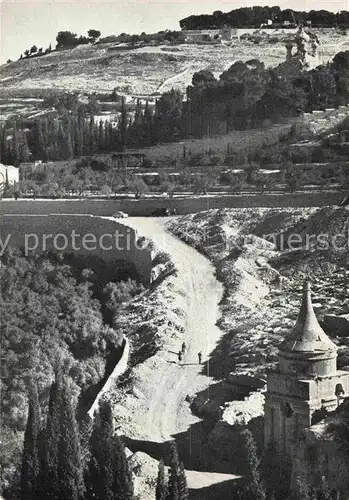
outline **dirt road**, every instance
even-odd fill
[[[169,253],[178,270],[178,280],[181,286],[186,292],[186,314],[184,340],[187,346],[187,351],[181,364],[179,364],[176,354],[181,347],[181,343],[168,344],[162,355],[162,363],[156,366],[147,379],[146,384],[142,380],[139,387],[139,393],[148,398],[147,410],[141,417],[142,433],[149,447],[169,441],[175,437],[181,447],[181,435],[185,444],[185,469],[199,469],[204,472],[204,464],[201,459],[203,446],[200,437],[194,429],[198,427],[200,419],[193,415],[186,400],[186,396],[205,390],[208,397],[211,380],[209,376],[209,355],[223,334],[216,324],[219,314],[219,305],[223,292],[223,287],[215,278],[213,265],[202,255],[165,230],[165,219],[139,218],[128,218],[124,223],[138,231],[139,235],[151,238],[159,248]],[[202,478],[199,473],[188,475],[189,487],[194,488],[201,487],[203,482],[213,484],[222,481],[221,475],[207,474]],[[198,364],[198,354],[201,350],[204,365]],[[231,480],[234,476],[224,474],[225,480]]]
[[[221,330],[215,325],[220,314],[218,305],[222,297],[223,288],[214,275],[214,267],[206,258],[164,229],[165,219],[141,218],[129,218],[125,223],[138,231],[140,235],[151,238],[157,247],[169,253],[178,271],[178,279],[186,293],[186,322],[183,337],[187,347],[187,351],[180,366],[176,354],[182,345],[173,345],[173,350],[168,349],[165,355],[168,362],[163,365],[160,373],[155,374],[158,379],[150,405],[147,417],[147,428],[149,432],[149,438],[158,441],[170,439],[173,434],[187,429],[194,419],[185,400],[186,396],[209,387],[210,379],[206,374],[201,374],[203,366],[198,364],[198,354],[201,350],[203,362],[207,361],[209,355],[222,335]]]

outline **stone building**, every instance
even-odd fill
[[[310,284],[306,283],[304,287],[303,297],[300,312],[295,325],[289,336],[282,342],[279,348],[279,362],[276,370],[268,374],[265,404],[265,446],[273,445],[281,455],[289,458],[293,462],[297,449],[304,438],[304,431],[321,420],[321,416],[336,409],[341,401],[349,395],[349,372],[337,370],[337,348],[325,333],[318,322],[312,304]]]

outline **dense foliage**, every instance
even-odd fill
[[[191,134],[197,137],[221,133],[233,129],[242,129],[261,125],[265,120],[278,121],[290,116],[296,116],[303,112],[307,112],[328,107],[334,107],[349,102],[349,51],[338,53],[330,64],[305,72],[295,68],[291,75],[282,67],[270,70],[265,68],[264,64],[257,60],[250,60],[245,63],[238,61],[216,79],[213,74],[207,71],[194,74],[192,84],[187,90],[187,102],[182,114],[182,128],[186,136],[189,129]]]
[[[78,94],[67,94],[47,100],[46,105],[54,108],[56,112],[41,119],[28,120],[10,119],[1,127],[0,140],[1,161],[6,164],[18,165],[29,160],[65,160],[86,155],[116,151],[122,151],[126,148],[140,148],[163,142],[169,142],[191,137],[200,137],[221,134],[233,129],[245,129],[259,126],[267,121],[279,121],[291,116],[296,116],[303,112],[346,104],[349,100],[349,51],[338,53],[331,63],[311,71],[302,71],[299,67],[290,75],[281,68],[269,70],[259,61],[236,62],[217,79],[208,70],[194,73],[192,85],[187,88],[187,100],[183,101],[181,93],[172,89],[157,100],[154,114],[147,104],[144,109],[139,101],[132,113],[126,109],[125,99],[121,99],[119,115],[115,122],[96,121],[94,117],[98,111],[97,96],[90,96],[88,104],[79,103]]]
[[[92,277],[94,273],[86,270],[78,271],[71,266],[66,264],[58,257],[41,255],[25,258],[19,255],[6,254],[2,259],[0,271],[2,320],[1,324],[2,344],[2,375],[3,379],[2,396],[2,424],[19,429],[23,428],[26,410],[26,387],[30,379],[34,378],[42,398],[47,399],[46,390],[50,385],[56,364],[63,363],[67,371],[80,389],[84,390],[100,382],[104,377],[109,357],[116,357],[122,343],[122,336],[106,323],[101,304],[95,297],[95,284]],[[130,281],[128,285],[109,283],[101,297],[106,301],[109,317],[117,312],[117,304],[132,297],[132,290],[139,290],[139,286]]]
[[[56,48],[58,50],[66,49],[70,49],[82,44],[87,44],[95,42],[100,36],[101,32],[97,30],[92,29],[88,31],[88,37],[82,36],[77,37],[76,34],[69,31],[62,31],[58,32],[56,39],[57,43]]]
[[[58,417],[51,409],[57,405],[57,397],[71,398],[70,394],[58,393],[53,384],[49,398],[48,390],[58,366],[72,379],[71,388],[75,398],[79,397],[80,411],[88,405],[88,398],[96,394],[100,385],[113,367],[121,352],[123,336],[110,326],[117,315],[121,303],[129,300],[144,288],[134,281],[108,282],[112,276],[110,272],[101,270],[106,276],[98,276],[91,270],[67,264],[69,256],[37,255],[25,258],[15,251],[4,255],[1,260],[0,274],[1,290],[1,371],[2,385],[1,430],[2,452],[0,463],[3,473],[4,484],[8,483],[14,470],[18,469],[27,412],[27,393],[29,389],[29,419],[25,434],[25,442],[22,472],[22,489],[26,491],[25,498],[30,498],[34,489],[33,483],[39,466],[34,451],[40,436],[40,415],[37,410],[39,398],[43,416],[48,412],[47,431],[47,467],[55,467],[56,462],[55,453],[58,439],[54,432]],[[66,406],[65,421],[72,417],[73,409]],[[66,446],[74,446],[70,437]],[[52,482],[55,476],[48,472]],[[62,468],[62,475],[66,475]]]
[[[112,412],[109,404],[103,401],[100,405],[99,411],[95,417],[94,424],[89,443],[90,455],[87,465],[85,476],[86,492],[86,499],[97,500],[132,500],[133,496],[133,490],[132,477],[128,465],[122,442],[118,436],[114,435]]]
[[[185,472],[183,464],[179,458],[177,446],[175,441],[170,443],[169,458],[170,466],[167,474],[166,474],[163,460],[160,460],[158,469],[158,473],[155,496],[156,500],[188,500],[189,494]]]
[[[13,480],[3,492],[5,498],[13,500],[34,500],[48,498],[55,500],[133,500],[133,483],[123,444],[119,437],[114,434],[112,413],[110,404],[105,401],[101,401],[93,421],[88,417],[78,424],[76,417],[76,398],[72,380],[59,369],[50,390],[50,404],[46,417],[41,417],[35,384],[32,385],[29,395],[29,409],[25,435],[20,477],[15,475]]]
[[[185,30],[212,29],[221,28],[226,25],[238,28],[258,28],[269,20],[273,20],[273,26],[282,25],[285,21],[291,24],[310,23],[315,27],[324,27],[349,26],[349,11],[341,11],[336,14],[325,10],[312,10],[309,12],[287,9],[283,10],[278,6],[269,7],[255,6],[235,9],[227,13],[216,11],[211,15],[192,15],[180,21],[180,27]]]

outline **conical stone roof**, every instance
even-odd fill
[[[311,288],[309,282],[305,282],[301,307],[297,321],[291,333],[281,344],[279,349],[281,352],[294,353],[328,353],[337,351],[336,346],[328,337],[321,327],[317,319],[313,308],[311,296]]]

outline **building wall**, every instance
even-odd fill
[[[341,397],[349,397],[349,372],[331,370],[336,364],[336,357],[335,357],[322,361],[328,364],[329,374],[325,376],[318,375],[313,378],[303,379],[300,371],[295,374],[277,371],[268,373],[267,390],[265,401],[265,445],[274,444],[279,451],[293,458],[302,436],[303,431],[310,426],[315,412],[324,408],[330,412],[335,410],[338,406],[337,389],[341,389]],[[283,356],[279,359],[283,362]]]
[[[302,430],[310,426],[311,422],[311,412],[309,403],[300,399],[267,393],[265,401],[265,447],[272,443],[280,453],[291,458],[295,447],[301,435]],[[289,415],[287,412],[288,408],[292,410]]]
[[[332,375],[301,381],[298,377],[276,372],[268,374],[267,391],[265,398],[265,446],[273,443],[277,450],[292,459],[292,487],[294,491],[294,498],[298,498],[296,493],[298,477],[302,477],[307,484],[319,486],[322,476],[328,478],[330,486],[347,492],[349,479],[342,476],[346,463],[340,452],[336,451],[334,443],[323,436],[319,439],[313,431],[318,426],[312,425],[312,417],[315,416],[317,410],[324,408],[329,412],[336,410],[341,400],[349,397],[349,372],[337,371]],[[339,386],[343,391],[337,399],[337,390]],[[309,458],[310,449],[314,459]],[[338,463],[334,468],[332,462]]]

